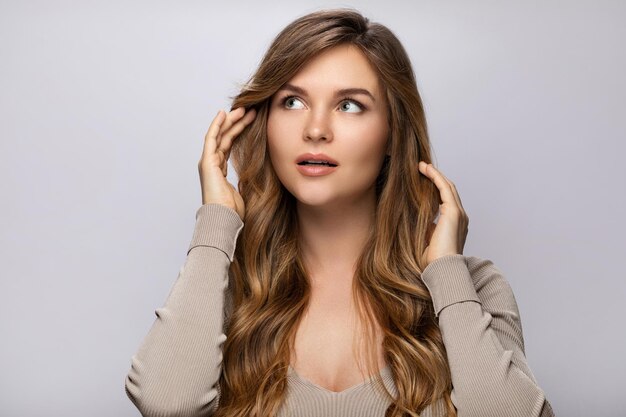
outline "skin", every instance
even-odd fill
[[[340,391],[359,383],[365,378],[353,353],[353,335],[358,327],[352,302],[352,282],[356,261],[361,252],[375,213],[375,182],[388,146],[387,105],[384,92],[376,71],[357,48],[349,45],[342,45],[323,52],[312,59],[273,97],[268,118],[268,147],[273,167],[282,183],[296,198],[302,253],[311,281],[311,297],[308,309],[297,331],[292,365],[299,375],[333,391]],[[256,117],[255,112],[239,108],[227,113],[220,110],[208,129],[199,167],[203,204],[218,203],[234,209],[243,220],[245,212],[244,202],[237,191],[226,179],[227,160],[233,140]],[[429,244],[421,256],[426,265],[443,256],[462,253],[469,222],[454,184],[431,164],[420,162],[416,168],[438,188],[441,200],[439,220],[429,231]],[[339,165],[335,171],[322,177],[305,177],[296,168],[295,158],[305,152],[324,153],[338,161]],[[362,93],[337,95],[337,90],[358,88],[368,91],[370,95]],[[384,359],[379,352],[379,367],[384,367]]]
[[[363,210],[363,206],[373,213],[375,206],[375,180],[382,165],[388,140],[387,105],[383,89],[374,70],[360,51],[352,46],[340,46],[325,52],[313,59],[278,91],[273,98],[270,109],[267,128],[269,152],[273,166],[281,182],[296,198],[299,212],[322,212],[332,214],[345,210]],[[298,156],[306,152],[324,153],[339,162],[338,168],[329,175],[314,177],[302,175],[294,162]],[[337,91],[359,88],[364,91],[342,94]]]
[[[353,337],[359,325],[352,299],[352,283],[356,262],[366,240],[375,212],[375,181],[381,168],[388,142],[387,102],[376,72],[359,50],[351,46],[340,46],[324,52],[311,60],[287,83],[291,87],[277,92],[272,101],[268,121],[268,147],[273,167],[284,186],[296,198],[302,253],[311,283],[311,299],[296,334],[292,365],[299,375],[335,391],[360,383],[364,378],[352,349],[354,342]],[[319,177],[304,176],[297,169],[296,158],[306,152],[323,153],[335,159],[339,165],[333,173]],[[367,91],[356,94],[336,94],[345,89],[359,89]],[[379,366],[385,366],[382,354],[379,358]]]

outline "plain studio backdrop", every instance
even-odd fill
[[[510,282],[521,312],[528,363],[559,416],[625,416],[626,314],[624,152],[626,5],[620,1],[449,1],[277,2],[143,1],[2,1],[0,6],[0,262],[0,415],[8,417],[140,416],[124,392],[124,380],[133,356],[156,318],[154,310],[162,306],[184,262],[201,199],[198,165],[208,125],[220,107],[226,110],[239,85],[247,80],[277,32],[298,16],[324,7],[351,6],[394,30],[410,54],[425,107],[437,167],[455,183],[471,222],[464,254],[492,260]]]

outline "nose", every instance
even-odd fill
[[[304,134],[304,140],[311,141],[318,141],[322,140],[327,141],[331,141],[333,138],[331,122],[330,118],[331,116],[325,112],[321,111],[310,111],[303,134]]]

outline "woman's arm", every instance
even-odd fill
[[[452,376],[453,389],[451,397],[460,417],[551,417],[555,414],[528,366],[525,356],[521,321],[516,301],[511,288],[500,271],[488,260],[456,254],[439,258],[429,264],[422,273],[422,279],[430,291],[446,349]]]
[[[228,284],[228,270],[233,258],[237,237],[243,225],[237,211],[219,204],[204,204],[197,210],[195,229],[185,262],[163,307],[155,310],[157,318],[139,349],[132,359],[132,365],[125,382],[127,395],[145,417],[185,416],[194,417],[211,415],[218,399],[217,383],[222,367],[222,345],[226,338],[223,331],[225,294]]]

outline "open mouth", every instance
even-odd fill
[[[306,160],[298,163],[298,165],[304,166],[305,165],[320,166],[324,166],[335,167],[338,165],[325,161],[320,161]]]

